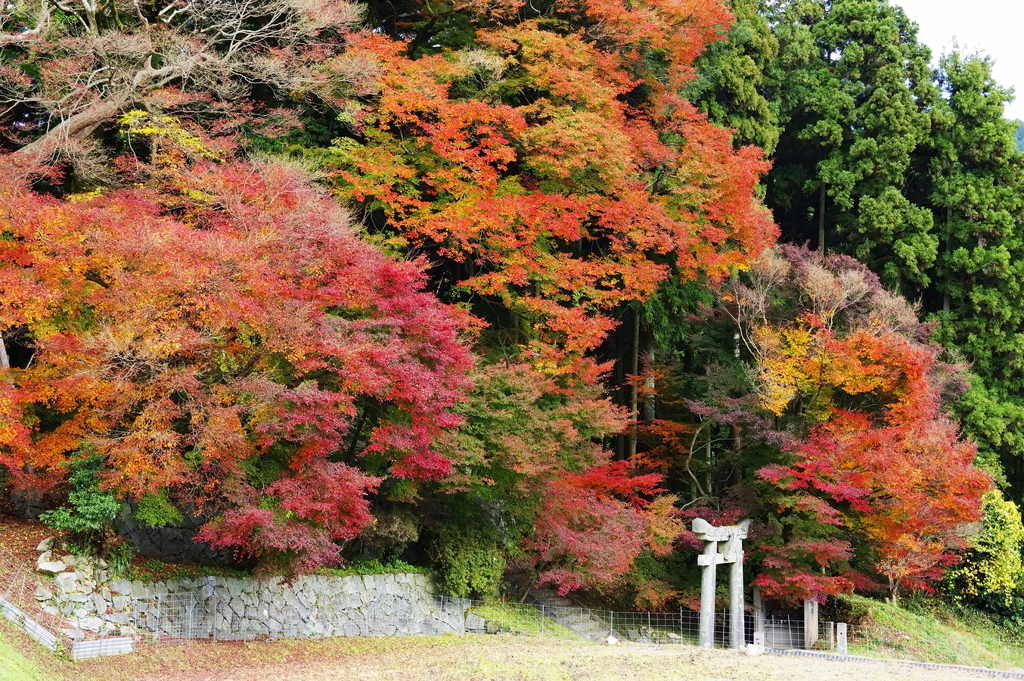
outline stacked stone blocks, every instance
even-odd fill
[[[289,583],[278,577],[267,580],[218,577],[205,577],[149,583],[116,578],[103,562],[69,556],[54,557],[48,547],[39,558],[39,572],[54,574],[53,585],[40,585],[35,596],[43,610],[64,620],[66,627],[63,632],[73,640],[103,636],[152,636],[154,641],[172,639],[243,640],[345,636],[369,636],[465,634],[465,606],[450,600],[442,602],[426,575],[415,573],[339,576],[303,576]]]

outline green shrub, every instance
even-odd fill
[[[139,499],[135,515],[137,520],[143,525],[153,528],[159,528],[180,523],[184,518],[181,512],[171,504],[164,493],[156,493],[146,494]]]
[[[467,597],[474,595],[487,598],[496,595],[506,566],[505,557],[499,545],[497,532],[487,523],[476,527],[449,525],[438,531],[432,544],[432,557],[438,573],[438,585],[444,593],[458,597]]]
[[[322,567],[316,570],[315,574],[330,576],[340,576],[386,574],[405,572],[425,573],[429,571],[426,568],[412,565],[400,560],[385,562],[374,560],[345,563],[340,568],[330,568]]]
[[[104,532],[108,531],[122,504],[113,492],[101,489],[98,485],[100,472],[104,464],[103,456],[93,450],[84,448],[78,453],[82,455],[66,463],[70,488],[67,505],[44,513],[39,518],[54,530],[65,530],[72,533],[72,541],[87,551],[98,552]]]
[[[952,601],[962,605],[970,603],[984,607],[1001,600],[1003,607],[1008,606],[1024,580],[1024,567],[1021,556],[1021,549],[1024,542],[1024,526],[1019,508],[1013,502],[1005,499],[999,491],[992,490],[984,496],[982,506],[983,513],[982,530],[970,551],[966,552],[963,562],[948,571],[945,582],[946,589]]]
[[[128,574],[131,562],[135,554],[135,549],[130,543],[124,542],[112,548],[107,554],[106,559],[112,572],[116,575],[120,576]]]

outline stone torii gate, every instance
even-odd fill
[[[730,648],[741,649],[745,643],[744,628],[744,593],[742,540],[746,537],[751,520],[744,520],[739,525],[715,527],[703,519],[697,518],[692,521],[692,529],[697,539],[705,542],[703,554],[698,557],[698,565],[702,567],[701,609],[699,623],[699,646],[710,648],[714,647],[714,618],[716,583],[716,565],[721,564],[730,564]],[[718,552],[718,542],[725,542],[723,553]]]

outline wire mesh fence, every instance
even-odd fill
[[[602,641],[612,637],[617,641],[647,644],[681,644],[698,645],[699,613],[686,609],[672,612],[618,611],[569,606],[558,606],[501,601],[484,601],[439,597],[439,603],[455,602],[465,609],[466,633],[509,634],[558,638],[572,640]],[[729,646],[729,613],[715,613],[714,646],[724,648]],[[749,628],[753,628],[753,618],[747,617]]]
[[[142,643],[157,645],[188,643],[208,638],[207,616],[204,607],[194,593],[182,592],[134,599],[134,624],[137,640]]]
[[[42,608],[37,597],[43,595],[40,590],[45,588],[38,584],[33,572],[27,568],[23,562],[7,549],[0,547],[0,607],[5,617],[13,622],[42,644],[54,651],[62,626],[66,626],[60,612],[53,608]]]
[[[769,650],[815,650],[835,652],[842,652],[840,641],[841,637],[840,628],[847,626],[829,621],[818,621],[811,631],[807,630],[804,619],[784,616],[771,616],[762,622],[759,629],[763,634],[762,644]],[[748,617],[747,629],[749,642],[753,641],[753,632],[758,630],[756,623],[749,623],[753,618]]]

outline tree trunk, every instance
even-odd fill
[[[823,181],[820,186],[819,196],[818,217],[818,249],[820,253],[825,253],[825,215],[826,193],[826,186]]]
[[[117,115],[125,104],[126,100],[116,99],[98,103],[79,113],[72,116],[49,130],[41,137],[14,152],[19,155],[41,160],[50,155],[62,142],[72,139],[82,139],[86,137],[101,124]]]
[[[0,333],[0,370],[5,371],[9,371],[11,367],[8,354],[7,353],[2,333]],[[10,376],[6,376],[5,383],[12,388],[16,387]]]
[[[948,314],[951,308],[948,288],[950,279],[949,266],[949,262],[952,250],[951,217],[951,208],[947,205],[945,220],[945,261],[943,269],[945,273],[945,278],[943,296],[943,313]]]
[[[711,444],[711,438],[710,433],[707,441],[705,444],[705,461],[706,465],[705,480],[705,492],[708,496],[713,495],[713,467],[714,463],[713,458],[713,452]]]
[[[615,355],[616,359],[614,373],[614,383],[616,387],[615,400],[616,404],[625,406],[627,399],[627,389],[625,385],[625,372],[624,363],[626,359],[622,333],[618,332],[612,336],[615,344]],[[620,431],[615,437],[615,460],[624,460],[626,452],[626,442],[627,436]]]
[[[643,411],[643,416],[645,421],[649,422],[654,420],[656,416],[655,408],[656,404],[655,392],[656,386],[654,376],[650,373],[655,357],[655,350],[653,338],[649,339],[647,356],[648,358],[648,374],[645,380],[645,391],[646,393]]]
[[[737,425],[732,425],[733,465],[730,484],[735,486],[741,484],[744,470],[742,465],[738,462],[742,461],[741,455],[743,447],[743,440],[742,427]]]
[[[634,315],[633,341],[631,349],[631,374],[634,378],[631,388],[630,409],[633,422],[633,428],[629,436],[627,456],[631,458],[636,454],[637,444],[638,408],[638,388],[635,377],[639,374],[638,362],[640,335],[640,314],[638,310]]]

